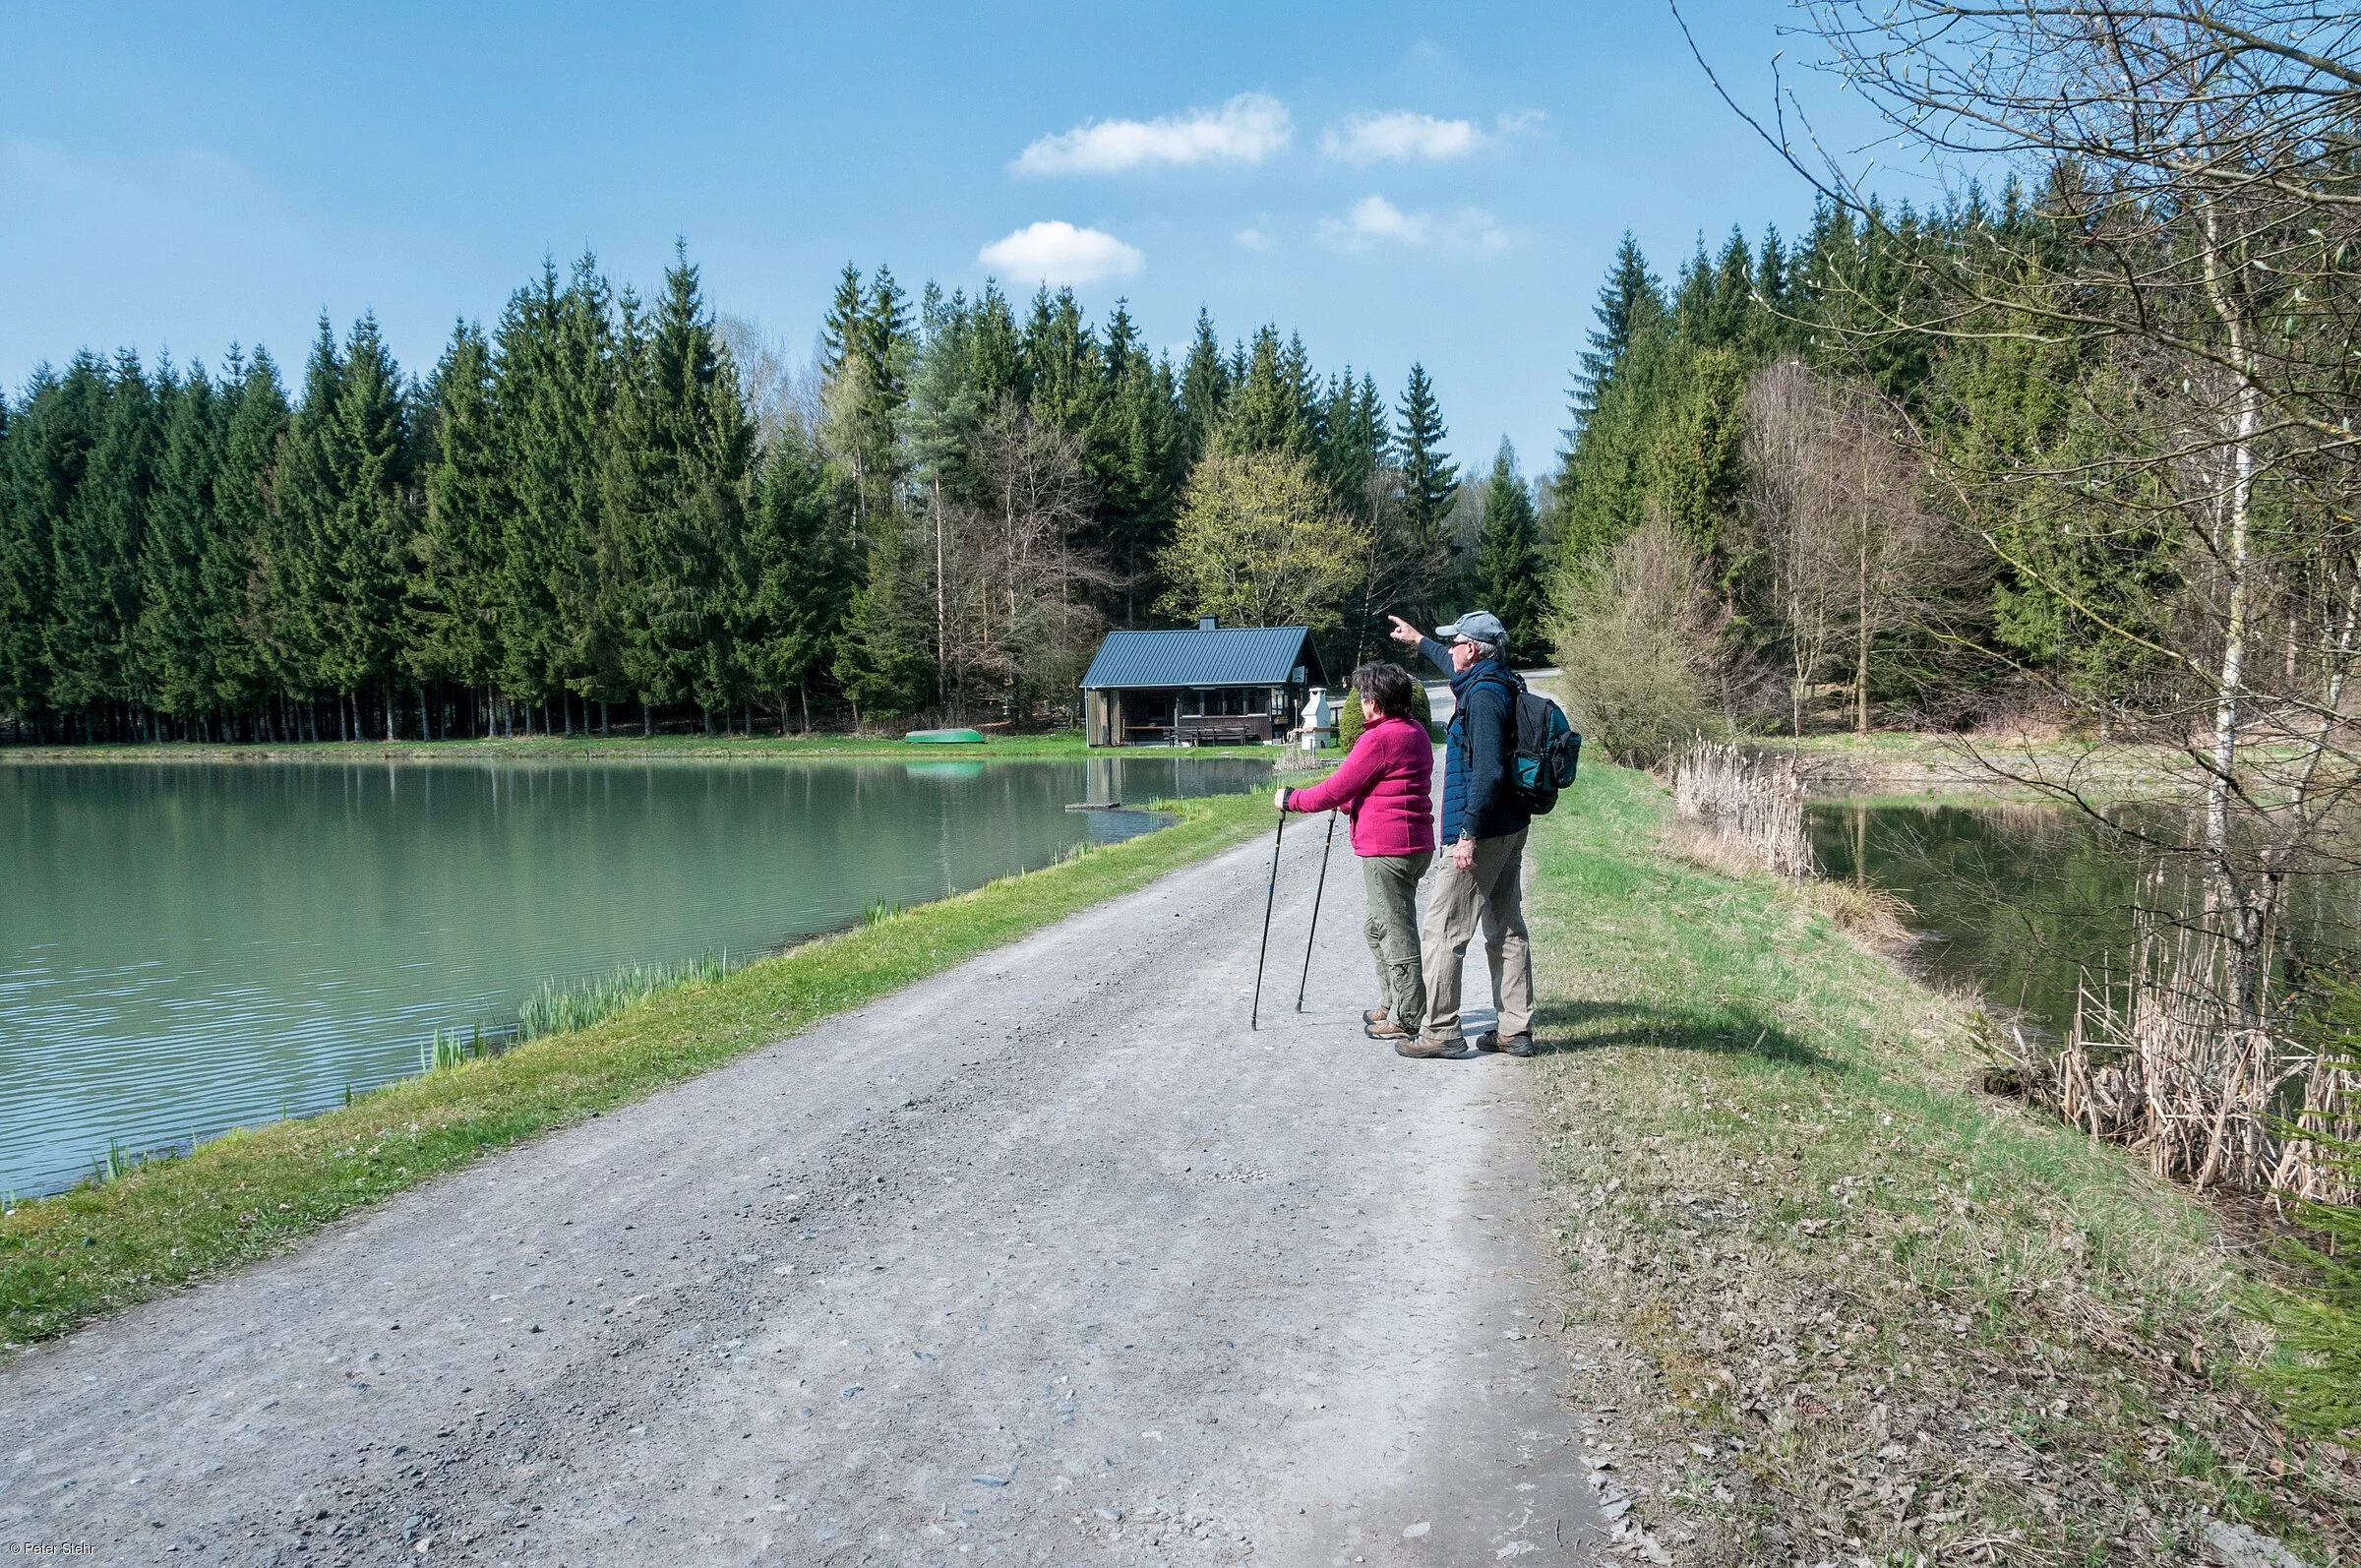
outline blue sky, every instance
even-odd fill
[[[806,352],[844,262],[972,289],[993,271],[1021,296],[1044,271],[1069,276],[1094,317],[1124,295],[1152,344],[1181,344],[1205,305],[1227,340],[1267,320],[1302,332],[1318,366],[1367,368],[1392,396],[1415,359],[1434,376],[1461,461],[1483,463],[1505,432],[1532,472],[1546,466],[1604,265],[1627,226],[1662,272],[1734,222],[1794,232],[1809,215],[1809,192],[1712,95],[1662,1],[1328,5],[1258,3],[769,6],[82,4],[0,3],[0,384],[86,346],[215,361],[230,340],[266,343],[292,373],[324,308],[340,328],[373,309],[405,367],[423,374],[459,317],[490,319],[544,256],[596,251],[610,276],[649,289],[683,237],[714,302]],[[1735,90],[1764,96],[1791,14],[1776,0],[1691,0],[1691,26]],[[1824,127],[1857,144],[1862,122],[1823,100]]]

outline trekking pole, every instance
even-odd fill
[[[1302,976],[1300,980],[1299,995],[1296,1010],[1301,1012],[1302,1008],[1316,931],[1317,918],[1324,889],[1325,873],[1333,840],[1333,832],[1337,814],[1333,809],[1329,814],[1327,831],[1324,839],[1320,874],[1315,889],[1315,899],[1311,915],[1310,929],[1307,933],[1306,945]]]
[[[1276,877],[1279,865],[1281,839],[1283,838],[1286,812],[1283,808],[1278,814],[1268,892],[1266,896],[1266,912],[1258,957],[1257,970],[1252,1006],[1250,1010],[1250,1029],[1258,1029],[1259,994],[1267,952],[1267,944],[1275,897]]]

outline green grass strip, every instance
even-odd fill
[[[1623,1470],[1654,1487],[1644,1518],[1688,1563],[1860,1562],[2189,1563],[2207,1517],[2248,1521],[2318,1561],[2361,1561],[2361,1495],[2351,1462],[2284,1427],[2241,1376],[2269,1347],[2234,1305],[2249,1277],[2239,1229],[2111,1146],[1979,1088],[1992,1027],[1969,998],[1941,995],[1831,925],[1825,890],[1708,872],[1669,851],[1667,794],[1648,776],[1599,766],[1537,826],[1531,910],[1543,1056],[1532,1065],[1549,1212],[1567,1262],[1569,1314],[1631,1355],[1631,1381],[1582,1389],[1583,1398],[1632,1414],[1640,1441]]]
[[[0,1350],[62,1334],[87,1320],[271,1253],[360,1208],[475,1160],[651,1093],[788,1036],[816,1020],[862,1005],[1248,838],[1269,825],[1268,802],[1258,793],[1164,803],[1180,819],[1172,826],[797,946],[712,981],[667,990],[590,1028],[534,1040],[508,1053],[385,1087],[338,1111],[226,1134],[183,1158],[143,1165],[116,1180],[23,1205],[0,1222]]]

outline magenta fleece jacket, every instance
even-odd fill
[[[1318,785],[1291,793],[1288,810],[1306,814],[1339,807],[1352,818],[1351,843],[1356,854],[1362,857],[1408,856],[1431,851],[1435,846],[1431,787],[1433,749],[1424,726],[1409,718],[1384,718],[1363,729],[1338,772]]]

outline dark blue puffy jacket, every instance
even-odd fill
[[[1466,835],[1480,839],[1503,836],[1525,829],[1531,821],[1510,775],[1515,742],[1514,699],[1523,685],[1500,659],[1482,659],[1465,672],[1453,672],[1447,646],[1431,638],[1423,638],[1421,651],[1449,676],[1456,708],[1448,729],[1440,845],[1446,848]]]

